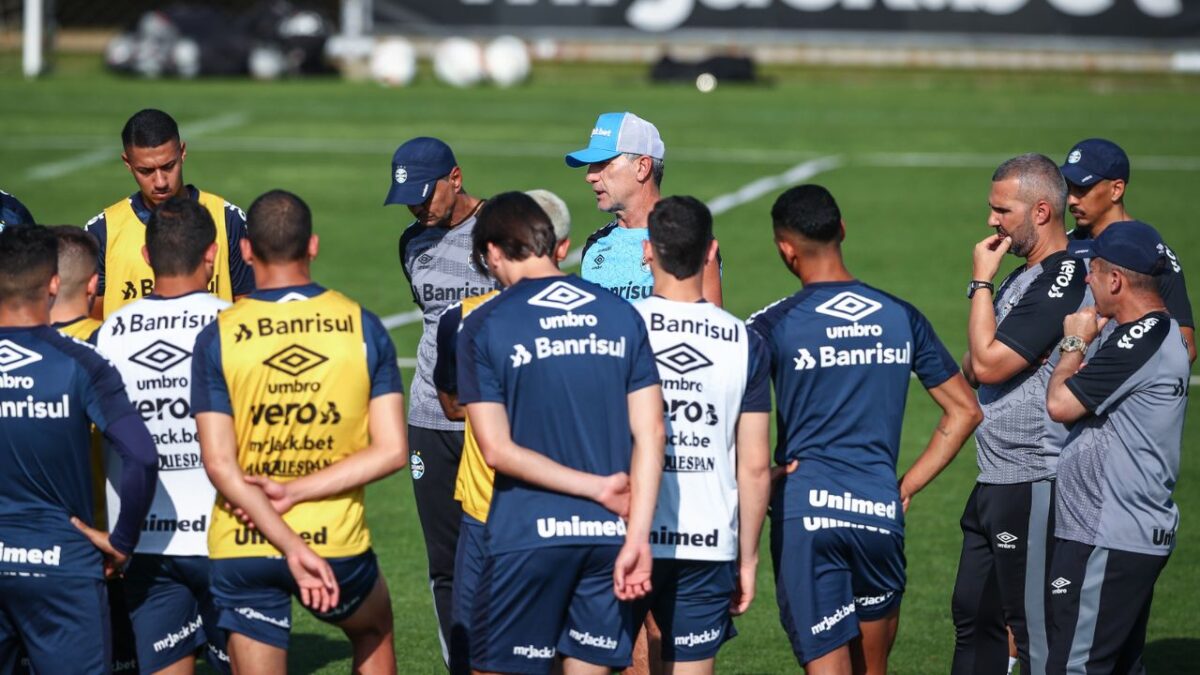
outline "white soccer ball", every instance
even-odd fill
[[[410,42],[402,38],[390,38],[376,44],[371,53],[369,65],[369,72],[372,79],[376,82],[386,86],[399,87],[408,85],[413,79],[417,70],[416,51]]]
[[[283,75],[287,68],[287,60],[284,54],[276,47],[260,46],[252,49],[248,61],[248,69],[251,76],[259,80],[270,80],[277,79]]]
[[[436,48],[434,56],[434,71],[439,80],[456,87],[468,87],[479,83],[485,75],[482,50],[477,44],[467,39],[455,37],[444,40]]]
[[[495,84],[501,87],[509,87],[524,81],[530,74],[530,58],[528,50],[524,42],[514,36],[501,36],[490,42],[484,52],[484,62],[488,75]]]

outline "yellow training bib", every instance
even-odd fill
[[[327,290],[309,299],[278,303],[246,298],[218,315],[222,370],[228,387],[237,439],[239,464],[245,475],[264,475],[282,483],[318,471],[367,446],[370,385],[360,305],[336,292]],[[361,554],[371,546],[365,519],[362,487],[323,500],[297,504],[283,518],[322,557],[343,557]],[[225,500],[218,495],[208,539],[210,555],[214,559],[281,555],[257,530],[245,527],[225,506]]]
[[[104,210],[107,227],[104,245],[104,275],[103,314],[107,317],[124,305],[150,294],[154,287],[153,271],[143,258],[142,249],[145,244],[145,225],[137,216],[128,197]],[[233,301],[232,284],[230,277],[229,247],[225,214],[225,199],[199,190],[198,202],[210,212],[216,226],[217,253],[213,275],[208,291],[227,301]]]
[[[460,501],[464,512],[479,521],[486,522],[490,507],[494,483],[494,470],[486,462],[468,420],[465,425],[463,451],[457,475],[454,498]],[[484,295],[468,297],[461,301],[462,318],[464,321],[469,313],[500,292],[493,291]]]

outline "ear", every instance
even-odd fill
[[[794,266],[794,262],[797,257],[797,253],[796,248],[793,242],[785,238],[776,236],[775,241],[776,247],[781,259],[790,271]]]
[[[122,161],[128,170],[132,173],[133,169],[127,154],[124,150],[121,154]]]
[[[244,262],[248,265],[253,266],[254,257],[251,244],[248,238],[243,237],[239,242],[240,253]]]
[[[556,264],[561,263],[569,254],[571,241],[569,237],[561,240],[556,243],[554,251],[554,257]]]
[[[90,277],[86,287],[86,291],[89,298],[94,297],[98,295],[98,289],[99,277],[98,273],[94,273]]]
[[[839,223],[839,227],[838,242],[839,244],[845,241],[846,235],[846,224],[843,218]]]
[[[713,264],[716,261],[719,249],[719,245],[718,241],[715,237],[710,241],[705,258],[705,265]]]
[[[652,179],[653,160],[648,156],[643,155],[638,158],[636,165],[636,176],[639,182],[646,182]]]
[[[55,274],[50,279],[47,290],[52,303],[59,293],[61,280],[59,275]]]
[[[1034,223],[1039,226],[1047,224],[1051,221],[1053,213],[1053,209],[1047,201],[1043,200],[1038,200],[1034,207]]]
[[[460,167],[455,166],[451,171],[447,178],[456,192],[462,189],[462,173]]]
[[[215,241],[206,248],[203,258],[204,263],[215,265],[215,261],[218,253],[218,247]]]
[[[186,143],[180,140],[180,160],[181,164],[186,158],[187,154]]]
[[[654,254],[653,247],[648,238],[642,242],[643,254],[643,262],[649,263],[654,260]]]
[[[308,258],[310,261],[316,258],[319,252],[319,236],[313,233],[310,237],[307,248]]]
[[[141,248],[141,254],[143,259],[147,265],[151,265],[151,262],[148,250],[148,246],[144,245]]]
[[[1126,182],[1121,179],[1116,179],[1111,182],[1111,187],[1110,200],[1114,203],[1121,202],[1126,188]]]

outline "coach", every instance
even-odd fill
[[[1190,368],[1178,321],[1167,311],[1156,280],[1172,263],[1156,230],[1136,220],[1111,224],[1095,241],[1088,282],[1096,304],[1064,319],[1061,355],[1050,382],[1046,405],[1053,420],[1073,425],[1059,465],[1056,540],[1049,584],[1053,624],[1049,673],[1144,672],[1140,664],[1155,583],[1174,547],[1179,514],[1171,496],[1178,477]],[[1101,346],[1084,361],[1089,346],[1099,335]]]
[[[1044,404],[1046,387],[1056,359],[1063,317],[1078,310],[1086,298],[1085,262],[1069,256],[1063,219],[1067,189],[1056,163],[1041,154],[1025,154],[1004,162],[994,173],[989,196],[991,234],[975,246],[968,333],[969,349],[962,367],[969,381],[976,384],[985,419],[976,431],[980,474],[962,516],[963,544],[952,603],[956,634],[953,674],[1005,673],[1008,656],[1007,624],[1013,632],[1023,673],[1043,675],[1047,653],[1044,579],[1053,529],[1054,470],[1067,430],[1047,417]],[[1026,264],[1013,270],[994,293],[992,281],[1006,252],[1026,259]]]
[[[399,256],[405,276],[410,284],[414,302],[423,311],[423,331],[418,347],[416,372],[412,381],[408,434],[414,493],[427,551],[429,573],[444,660],[449,665],[448,645],[451,632],[453,572],[462,508],[454,498],[456,479],[464,441],[463,422],[446,419],[432,377],[436,359],[436,336],[439,317],[446,308],[468,297],[485,294],[496,288],[492,280],[469,263],[476,215],[485,201],[464,191],[462,172],[449,145],[438,139],[420,136],[404,143],[393,153],[391,186],[384,204],[405,204],[415,219],[405,230],[399,240]]]
[[[1076,222],[1077,227],[1068,234],[1070,251],[1075,255],[1085,255],[1092,241],[1103,233],[1111,223],[1133,220],[1125,207],[1124,199],[1130,176],[1130,162],[1124,150],[1114,142],[1104,139],[1095,138],[1082,140],[1071,149],[1061,169],[1069,188],[1068,207]],[[1159,292],[1168,310],[1179,324],[1192,362],[1197,356],[1194,335],[1194,320],[1181,265],[1174,252],[1167,246],[1164,251],[1168,259],[1168,268],[1155,278]]]

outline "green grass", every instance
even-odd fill
[[[314,275],[384,315],[411,309],[411,299],[396,258],[395,240],[409,219],[403,208],[380,206],[388,186],[391,153],[401,141],[421,133],[441,136],[456,149],[470,191],[478,195],[544,186],[561,194],[572,209],[577,243],[603,222],[578,171],[565,168],[561,154],[581,146],[597,113],[628,108],[657,123],[668,145],[665,193],[712,198],[811,158],[839,154],[845,164],[816,178],[837,196],[847,222],[847,263],[860,278],[909,299],[925,312],[953,353],[964,349],[971,246],[988,232],[986,200],[991,170],[1004,158],[1032,150],[1060,159],[1075,141],[1092,135],[1114,138],[1131,153],[1134,171],[1128,204],[1135,215],[1158,226],[1185,263],[1200,261],[1200,239],[1189,197],[1200,175],[1200,80],[1177,77],[770,69],[770,84],[759,87],[722,86],[707,96],[687,86],[650,86],[640,66],[558,66],[539,69],[532,84],[512,90],[451,90],[425,78],[409,89],[393,90],[327,79],[266,84],[239,81],[155,82],[113,78],[100,72],[91,58],[64,58],[57,75],[32,84],[19,79],[14,54],[0,54],[0,187],[19,196],[42,222],[80,224],[135,187],[119,161],[118,130],[132,111],[149,106],[165,108],[185,125],[236,111],[245,121],[223,132],[189,139],[186,179],[245,207],[266,189],[281,187],[300,193],[313,207],[323,248]],[[891,671],[905,674],[946,673],[954,644],[949,604],[961,538],[956,522],[975,478],[972,442],[941,478],[915,499],[907,521],[908,587]],[[375,545],[392,592],[396,619],[396,645],[401,672],[438,672],[440,659],[408,471],[369,488],[368,497]],[[1176,496],[1184,516],[1177,549],[1160,581],[1149,628],[1147,662],[1152,672],[1189,672],[1200,659],[1200,622],[1194,609],[1200,578],[1200,530],[1188,524],[1200,508],[1200,469],[1187,457]],[[721,215],[716,222],[725,262],[727,308],[742,317],[799,287],[779,263],[771,242],[768,213],[774,193]],[[796,670],[775,609],[769,559],[764,548],[758,599],[718,661],[723,673],[770,673]],[[341,635],[297,609],[291,660],[294,672],[346,672],[350,659]],[[903,437],[902,466],[912,462],[936,422],[935,406],[914,385]],[[31,180],[28,169],[99,148],[111,149],[111,160],[53,180]],[[879,167],[876,154],[913,152],[981,156],[960,166]],[[393,333],[399,355],[414,356],[420,327],[411,324]],[[1148,170],[1138,158],[1191,157],[1190,170]],[[1185,455],[1195,447],[1197,423],[1194,409],[1185,434]]]

